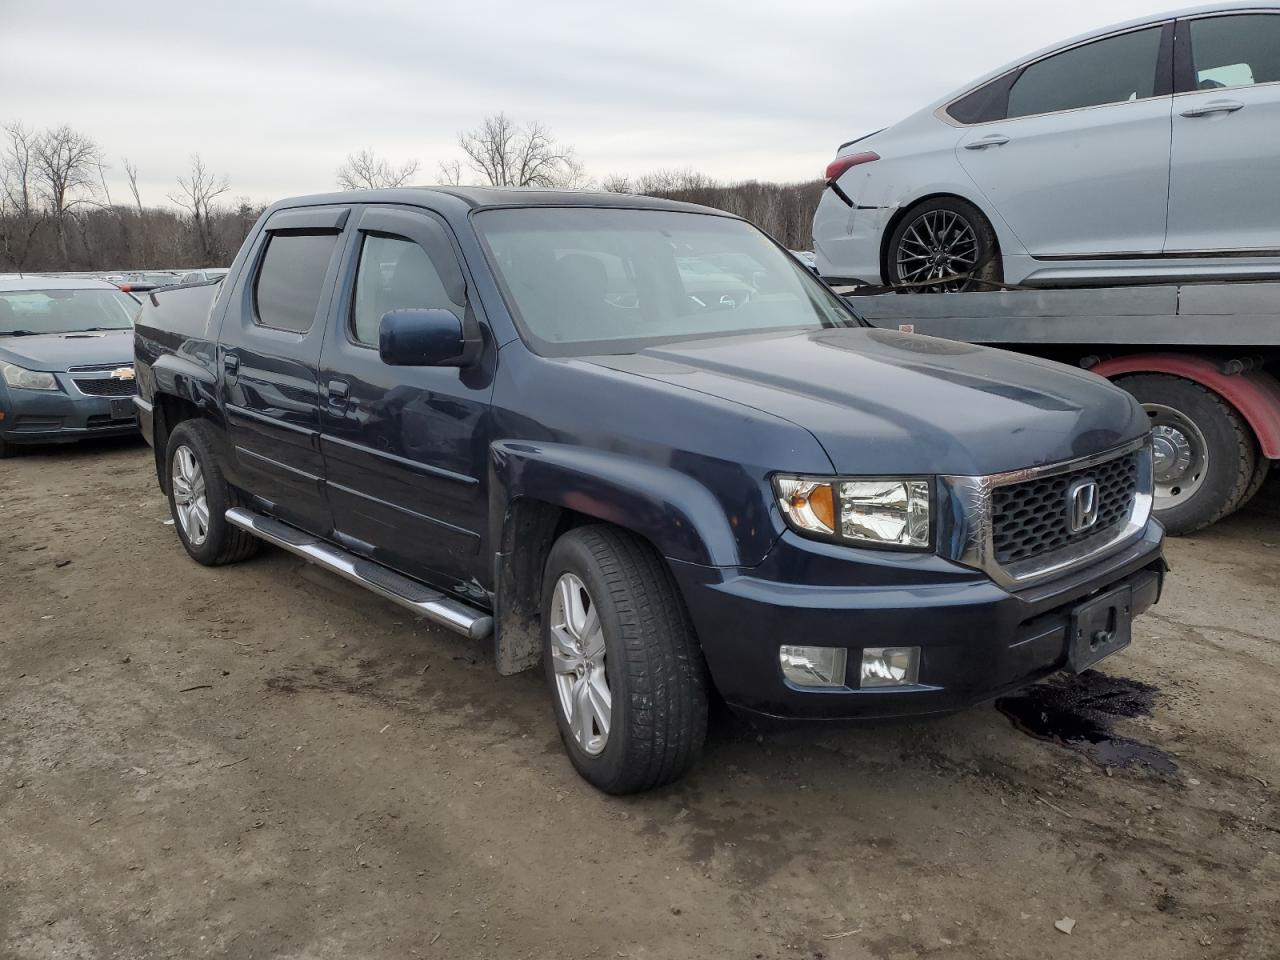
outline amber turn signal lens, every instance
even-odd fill
[[[792,498],[792,505],[795,510],[799,511],[807,508],[822,523],[829,529],[835,529],[835,513],[833,492],[831,486],[823,485],[816,485],[805,494],[798,494]]]

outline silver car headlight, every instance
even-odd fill
[[[843,478],[776,475],[773,481],[779,507],[788,524],[799,533],[816,538],[867,546],[923,550],[932,547],[931,500],[933,481],[926,478]]]
[[[40,371],[32,371],[10,363],[0,363],[0,374],[8,386],[15,388],[33,390],[58,390],[59,386],[56,379],[52,373]]]

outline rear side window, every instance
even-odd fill
[[[263,326],[299,333],[307,332],[314,322],[338,234],[330,232],[313,233],[276,233],[271,235],[257,278],[255,292],[256,322]]]
[[[1013,71],[993,80],[960,98],[947,107],[946,112],[955,120],[964,124],[972,124],[1005,119],[1008,106],[1010,88],[1018,76],[1018,71]]]
[[[379,338],[379,325],[383,314],[394,310],[434,308],[448,310],[462,320],[466,306],[451,299],[436,267],[421,246],[407,239],[385,235],[366,234],[363,242],[357,276],[351,325],[352,335],[357,342],[368,345],[377,345]]]
[[[1190,22],[1196,89],[1203,90],[1243,86],[1280,81],[1280,15],[1248,14],[1199,19]]]
[[[1012,118],[1149,98],[1155,94],[1157,65],[1163,25],[1107,38],[1079,46],[1028,65],[1020,74],[1009,92],[1007,117]]]

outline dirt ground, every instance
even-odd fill
[[[0,957],[21,958],[283,957],[826,958],[1004,957],[1235,958],[1280,956],[1280,726],[1280,508],[1263,505],[1168,546],[1173,570],[1163,602],[1137,623],[1132,647],[1102,665],[1104,675],[1156,687],[1151,715],[1121,720],[1117,732],[1169,761],[1163,773],[1141,763],[1105,769],[1083,752],[1026,735],[991,705],[930,722],[763,734],[718,716],[702,764],[680,784],[642,797],[609,799],[579,780],[563,755],[540,674],[498,678],[486,653],[277,550],[235,567],[207,570],[185,558],[153,478],[147,447],[134,441],[35,451],[0,464]],[[1280,505],[1275,482],[1263,496]]]

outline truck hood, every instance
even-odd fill
[[[827,329],[812,331],[744,335],[656,346],[628,356],[589,357],[588,361],[772,413],[809,430],[825,449],[836,471],[843,474],[940,474],[983,475],[1064,461],[1100,452],[1147,433],[1150,424],[1135,400],[1100,377],[1064,365],[971,344],[880,329]]]
[[[64,372],[72,367],[112,364],[128,365],[133,361],[133,330],[127,329],[118,331],[102,331],[40,335],[0,337],[0,361],[10,362],[34,371]]]

